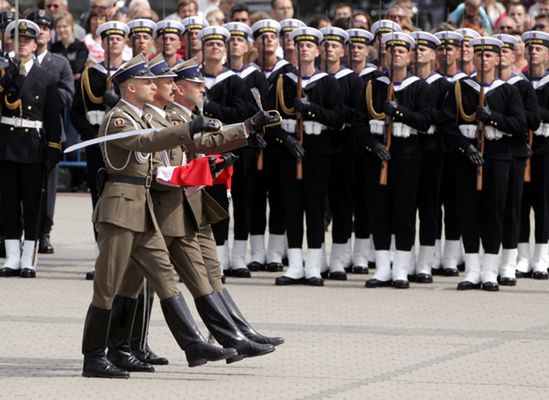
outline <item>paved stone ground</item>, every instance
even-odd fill
[[[413,285],[411,290],[378,289],[370,290],[363,288],[365,276],[352,275],[348,282],[328,282],[324,288],[296,287],[274,287],[274,274],[256,272],[251,280],[228,280],[228,287],[250,320],[264,333],[282,335],[287,340],[273,354],[232,364],[212,363],[190,370],[165,324],[157,301],[153,313],[150,342],[155,351],[170,358],[170,366],[158,368],[155,374],[133,373],[129,381],[89,379],[80,377],[82,358],[80,352],[83,319],[91,297],[91,283],[82,279],[94,259],[90,218],[90,199],[84,195],[59,195],[53,240],[57,253],[41,257],[38,279],[0,279],[0,399],[126,399],[312,399],[546,399],[549,391],[549,281],[521,280],[516,288],[504,288],[498,293],[458,292],[454,289],[460,278],[437,278],[433,285]],[[192,308],[190,295],[184,294]]]

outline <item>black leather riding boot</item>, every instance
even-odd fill
[[[154,296],[149,296],[148,306],[145,312],[144,301],[144,295],[140,295],[137,300],[136,312],[131,336],[130,345],[132,352],[137,358],[146,363],[156,365],[168,365],[169,361],[167,358],[156,355],[148,346],[148,328],[150,325],[150,318],[153,305]]]
[[[114,378],[129,378],[129,374],[127,370],[119,368],[110,362],[105,355],[111,310],[103,309],[90,305],[86,317],[83,335],[82,351],[84,359],[82,376],[87,377]]]
[[[220,348],[210,344],[205,340],[197,326],[187,306],[181,293],[177,295],[163,300],[161,300],[161,307],[166,321],[170,329],[180,348],[184,350],[190,367],[202,365],[209,361],[217,361],[237,356],[237,351],[232,348]]]

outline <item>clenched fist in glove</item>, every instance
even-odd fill
[[[219,120],[206,117],[202,116],[197,116],[190,124],[190,132],[194,139],[195,135],[207,132],[216,132],[221,130],[222,128],[221,122]]]

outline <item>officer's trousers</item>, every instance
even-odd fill
[[[174,277],[174,269],[170,261],[168,251],[160,231],[152,230],[144,232],[136,232],[108,223],[97,223],[95,227],[98,233],[98,240],[99,254],[96,260],[95,267],[94,289],[92,301],[93,306],[105,309],[111,309],[113,296],[118,293],[120,286],[129,264],[131,257],[139,261],[139,268],[161,300],[174,296],[179,293]]]
[[[482,191],[476,190],[476,183],[477,167],[471,164],[466,156],[456,157],[456,171],[459,177],[457,181],[459,216],[462,228],[462,236],[465,253],[479,253],[481,239],[485,253],[497,255],[502,241],[504,212],[509,182],[509,174],[512,160],[485,160],[483,167],[483,186]]]

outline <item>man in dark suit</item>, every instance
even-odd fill
[[[31,21],[22,19],[11,23],[6,27],[6,33],[13,38],[18,30],[17,61],[10,62],[0,81],[0,99],[4,105],[0,122],[0,190],[3,202],[1,210],[3,216],[6,241],[6,261],[0,272],[0,276],[19,276],[27,278],[35,278],[35,245],[38,234],[37,228],[41,195],[41,187],[59,160],[61,147],[60,142],[61,125],[58,106],[60,102],[55,78],[39,66],[34,60],[34,52],[37,46],[35,41],[41,29]],[[21,247],[22,228],[21,223],[21,212],[23,210],[24,240]]]
[[[56,80],[59,96],[61,102],[59,106],[61,112],[60,117],[62,120],[64,111],[71,106],[75,91],[70,64],[66,58],[48,51],[48,46],[52,38],[53,16],[44,10],[36,10],[29,14],[29,19],[37,24],[40,28],[40,32],[37,38],[37,42],[36,59],[42,68],[51,74]],[[39,253],[45,253],[50,254],[55,251],[50,241],[50,234],[53,223],[53,219],[58,179],[59,166],[58,165],[50,175],[47,187],[47,195],[42,216],[39,240]],[[61,133],[61,141],[63,142],[65,138],[63,130]]]

